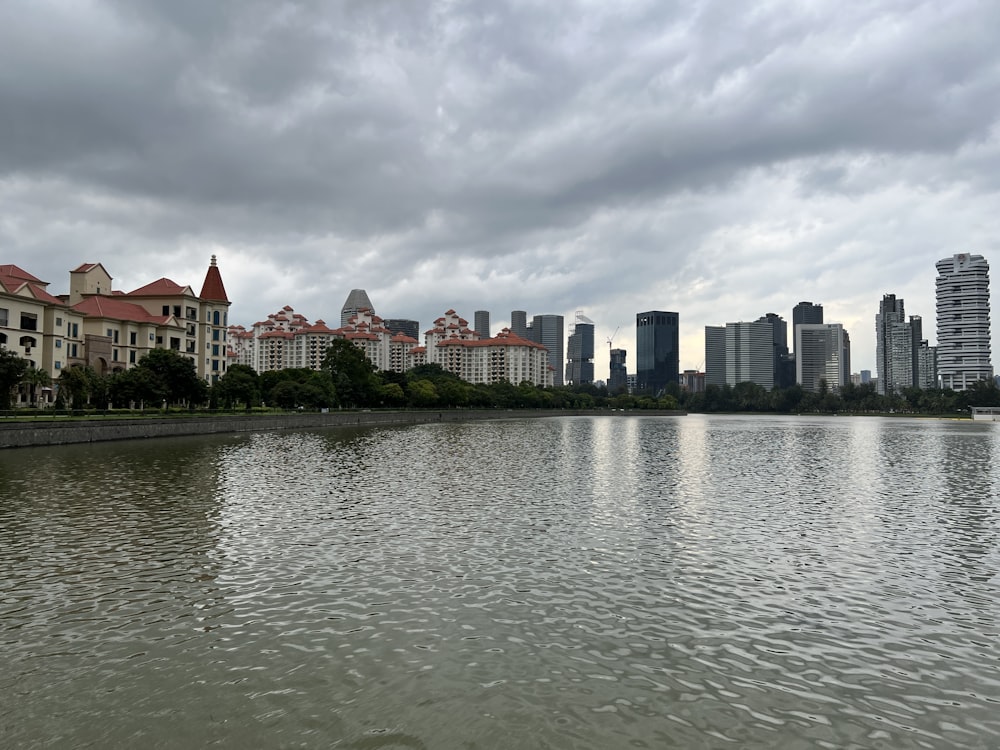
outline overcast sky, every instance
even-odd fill
[[[380,316],[418,318],[423,329],[450,307],[471,321],[476,309],[490,309],[494,331],[508,322],[511,309],[566,315],[568,336],[576,310],[597,324],[597,378],[607,378],[607,338],[628,351],[628,370],[635,371],[635,312],[659,308],[681,314],[681,368],[703,367],[705,327],[777,312],[787,319],[800,299],[825,304],[826,322],[843,322],[853,341],[853,370],[875,369],[874,317],[883,292],[901,296],[935,343],[934,262],[959,251],[983,254],[1000,270],[1000,4],[994,0],[741,2],[492,0],[488,2],[204,0],[5,0],[0,9],[0,263],[15,263],[66,293],[71,267],[101,261],[125,292],[164,276],[199,289],[211,256],[215,253],[232,303],[230,321],[248,326],[287,304],[310,319],[334,323],[351,288],[365,288]]]

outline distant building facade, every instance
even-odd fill
[[[923,337],[922,318],[918,316],[906,317],[904,301],[891,294],[885,294],[876,317],[876,360],[878,375],[875,387],[880,394],[899,392],[906,388],[917,387],[925,389],[937,387],[937,347],[931,347]]]
[[[383,319],[383,323],[384,327],[394,334],[401,334],[412,338],[419,341],[420,335],[420,326],[418,321],[410,319]]]
[[[850,341],[841,324],[837,323],[825,324],[800,324],[795,327],[796,379],[804,390],[816,393],[821,391],[824,384],[831,391],[837,391],[850,381]]]
[[[474,312],[474,328],[477,334],[483,339],[490,337],[490,312],[486,310],[478,310]]]
[[[364,289],[352,289],[344,303],[341,309],[341,315],[340,322],[341,326],[347,325],[352,317],[362,310],[370,310],[373,314],[376,310]]]
[[[574,327],[574,332],[568,337],[567,348],[567,361],[565,373],[565,383],[574,385],[589,384],[594,383],[595,324],[581,312],[577,312]]]
[[[936,298],[938,359],[937,367],[942,387],[959,391],[969,389],[979,379],[992,379],[989,274],[989,265],[984,256],[962,253],[937,261]]]
[[[550,314],[534,315],[527,331],[527,338],[531,341],[538,343],[545,347],[548,352],[548,362],[553,371],[552,380],[552,386],[562,386],[564,382],[564,348],[565,344],[564,331],[564,318],[560,315]]]
[[[679,372],[679,313],[653,310],[636,314],[636,384],[637,392],[658,396],[667,388],[668,384],[677,384]]]
[[[617,349],[611,349],[609,353],[610,359],[610,371],[608,383],[608,389],[610,394],[614,395],[623,391],[628,392],[628,377],[626,364],[627,352],[623,349],[619,348]]]

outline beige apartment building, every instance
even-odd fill
[[[134,367],[146,352],[155,348],[170,348],[192,359],[199,375],[211,384],[225,373],[228,361],[227,342],[228,312],[230,305],[214,255],[199,294],[164,277],[129,293],[113,289],[111,276],[101,263],[85,263],[71,271],[68,294],[52,294],[47,283],[15,265],[0,265],[0,346],[27,360],[31,367],[42,369],[55,381],[66,367],[89,364],[101,375]],[[53,389],[43,391],[43,401],[52,401]]]

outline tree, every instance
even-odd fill
[[[32,406],[37,406],[38,400],[38,390],[51,384],[51,379],[48,372],[42,369],[33,367],[28,367],[23,377],[21,382],[27,386],[28,390],[29,400]]]
[[[376,402],[380,392],[380,385],[375,366],[360,349],[347,340],[335,340],[328,348],[321,367],[322,371],[329,374],[341,405],[348,406],[359,406],[372,405]]]
[[[171,349],[153,349],[139,360],[136,368],[148,370],[159,379],[165,399],[168,403],[186,403],[192,406],[202,403],[207,399],[208,385],[198,377],[194,361]]]
[[[3,348],[0,352],[0,409],[11,409],[13,390],[21,383],[29,367],[28,361]]]
[[[246,409],[250,409],[254,405],[259,404],[261,397],[260,380],[256,371],[248,365],[234,364],[229,367],[227,371],[213,387],[213,394],[225,408],[230,408],[240,403],[244,404]]]
[[[75,364],[62,370],[59,380],[60,392],[64,398],[68,398],[69,404],[73,409],[80,409],[89,404],[92,395],[94,391],[94,385],[99,377],[92,367]]]

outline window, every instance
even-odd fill
[[[5,308],[0,308],[0,326],[4,327],[8,326],[8,317],[9,311]]]
[[[213,360],[212,363],[212,370],[214,371],[218,371],[219,367],[219,363],[217,360]]]
[[[149,335],[149,341],[154,341],[154,335],[155,334],[151,333]]]
[[[106,334],[108,338],[112,338],[114,332],[113,329],[107,329],[106,332]]]
[[[119,361],[119,349],[115,348],[112,353],[112,360],[116,362]]]
[[[161,336],[156,336],[155,342],[158,346],[163,344],[163,337]]]
[[[68,355],[72,358],[77,358],[77,349],[78,345],[75,343],[71,343],[68,347]]]
[[[6,345],[7,341],[7,335],[2,333],[0,333],[0,345]]]
[[[215,325],[219,325],[220,323],[220,314],[217,310],[213,312],[213,324]]]
[[[163,305],[162,308],[162,315],[166,316],[170,315],[170,306],[168,305]]]
[[[63,323],[62,318],[57,316],[55,319],[55,326],[60,327],[61,327]]]
[[[197,320],[197,313],[196,309],[191,307],[187,307],[185,311],[185,317],[189,320]]]
[[[54,363],[54,369],[59,370],[61,369],[61,361],[56,360]]]
[[[212,338],[215,342],[220,340],[220,333],[219,329],[214,329]]]
[[[129,342],[131,346],[136,346],[137,344],[137,333],[135,332],[130,332],[130,342]]]
[[[70,333],[71,337],[75,338],[79,338],[79,323],[74,323],[70,325]]]
[[[174,305],[172,308],[172,312],[175,317],[180,317],[181,313],[181,309],[180,305]]]
[[[20,328],[24,330],[37,331],[37,315],[30,313],[21,313],[20,318]]]
[[[62,346],[62,340],[60,339],[56,339],[55,342],[55,348],[61,348]]]
[[[170,337],[170,341],[169,345],[170,349],[172,349],[176,351],[180,351],[181,345],[180,338],[174,337]]]
[[[218,346],[217,344],[212,346],[212,355],[216,357],[219,356],[219,344]]]
[[[136,353],[134,350],[129,352],[129,361],[132,365],[136,363]]]

